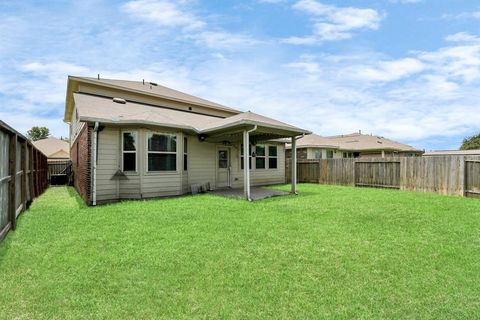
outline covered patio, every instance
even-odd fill
[[[296,141],[300,138],[312,132],[272,119],[250,112],[246,112],[224,119],[220,119],[210,123],[201,130],[200,138],[205,141],[228,144],[241,142],[243,146],[243,154],[255,157],[255,153],[251,151],[250,146],[262,142],[274,140],[283,140],[288,139],[292,149],[292,173],[291,194],[297,194],[297,172],[296,149]],[[243,167],[248,169],[243,171],[244,176],[243,179],[244,184],[243,189],[228,189],[215,191],[219,195],[241,197],[243,191],[243,198],[250,201],[280,195],[287,194],[284,192],[265,189],[256,187],[252,188],[250,180],[251,169],[249,161],[249,157],[243,157]]]

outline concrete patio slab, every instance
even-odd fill
[[[268,189],[260,187],[251,187],[251,200],[259,200],[276,196],[282,196],[292,194],[284,191],[274,190]],[[212,191],[212,193],[220,196],[238,198],[244,199],[244,192],[243,188],[233,188],[231,189],[220,189]]]

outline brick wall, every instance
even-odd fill
[[[77,138],[73,144],[70,152],[72,163],[74,186],[77,191],[85,202],[90,205],[91,203],[91,170],[91,145],[92,129],[85,125],[81,130]]]

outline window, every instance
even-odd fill
[[[268,149],[268,157],[269,169],[277,169],[278,158],[277,151],[277,146],[269,146]]]
[[[257,145],[255,150],[256,155],[255,159],[256,169],[265,169],[266,167],[266,159],[265,146],[263,145]]]
[[[314,149],[314,159],[322,159],[322,150],[320,149]]]
[[[123,154],[122,160],[123,168],[122,168],[124,172],[136,172],[137,170],[136,160],[137,146],[137,132],[123,132],[122,137],[122,156]]]
[[[244,168],[244,156],[243,158],[244,151],[243,144],[241,144],[241,155],[240,159],[241,167],[242,171]],[[249,166],[250,170],[252,168],[252,164],[251,159],[252,159],[251,154],[251,145],[249,148]]]
[[[218,153],[218,168],[223,169],[227,169],[228,167],[228,151],[226,150],[219,150]]]
[[[183,170],[186,171],[188,170],[188,141],[186,137],[184,137],[184,143],[183,147],[184,151],[183,164]]]
[[[147,150],[148,154],[147,165],[147,170],[155,172],[156,171],[176,171],[176,136],[174,135],[163,134],[153,133],[147,133]]]
[[[334,154],[333,150],[327,150],[327,154],[326,155],[327,159],[331,159],[333,158],[333,154]]]

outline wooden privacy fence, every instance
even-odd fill
[[[70,185],[72,182],[72,162],[69,160],[52,160],[48,162],[48,180],[50,184],[54,185],[65,184]]]
[[[447,156],[443,157],[409,157],[380,159],[376,158],[368,159],[361,158],[353,159],[332,159],[297,161],[297,174],[298,182],[304,182],[365,187],[377,187],[426,192],[434,192],[447,195],[480,196],[480,157],[464,156]],[[291,180],[290,162],[286,161],[287,182]]]
[[[5,237],[9,230],[15,230],[18,216],[27,209],[33,199],[38,196],[48,187],[47,172],[47,160],[46,156],[33,146],[28,139],[12,128],[0,120],[0,224],[0,241]]]

